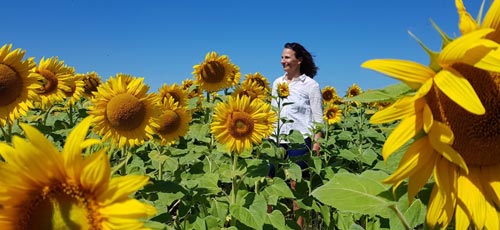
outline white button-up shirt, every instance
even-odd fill
[[[274,81],[272,87],[272,95],[277,97],[277,87],[278,83],[287,82],[289,87],[289,95],[287,98],[281,99],[281,108],[280,117],[294,121],[291,123],[286,123],[281,126],[280,130],[280,134],[287,134],[292,130],[296,130],[301,132],[306,137],[314,134],[311,133],[314,123],[324,123],[323,116],[323,109],[321,89],[318,82],[302,73],[302,75],[294,79],[290,82],[286,81],[286,75],[281,76]],[[274,107],[278,107],[277,99],[273,99],[271,103]],[[285,103],[293,103],[284,106]]]

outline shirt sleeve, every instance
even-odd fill
[[[317,83],[312,86],[310,93],[310,99],[312,115],[313,121],[317,123],[324,123],[323,116],[323,110],[322,97],[321,90],[318,83]]]

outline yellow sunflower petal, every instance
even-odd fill
[[[361,66],[365,68],[371,69],[377,71],[404,82],[409,86],[414,89],[418,88],[426,81],[434,76],[435,72],[426,66],[419,63],[414,62],[405,60],[383,59],[377,59],[375,60],[371,60],[364,62]]]
[[[405,153],[401,160],[399,165],[396,171],[382,182],[387,183],[394,183],[403,180],[412,174],[419,171],[418,169],[422,164],[426,160],[422,158],[429,158],[432,154],[432,148],[430,152],[426,151],[424,154],[423,151],[430,149],[426,147],[427,143],[428,145],[427,138],[421,138],[412,143],[411,145]]]
[[[499,229],[500,227],[499,219],[499,215],[496,209],[492,204],[488,202],[486,208],[486,221],[485,225],[486,229]]]
[[[472,216],[468,213],[466,212],[468,211],[466,206],[461,201],[457,201],[457,204],[455,212],[455,228],[458,229],[468,229],[470,224],[470,216]]]
[[[374,124],[378,124],[391,122],[397,120],[402,119],[406,117],[420,113],[425,103],[425,100],[421,98],[416,100],[414,97],[405,97],[395,102],[390,106],[382,110],[377,112],[370,118],[370,122]]]
[[[433,189],[429,203],[427,215],[427,220],[429,225],[435,228],[435,226],[439,226],[443,228],[446,228],[450,222],[453,216],[456,200],[456,196],[455,192],[457,187],[457,182],[456,184],[457,176],[456,167],[444,159],[439,159],[437,163],[434,168],[435,184]]]
[[[16,159],[16,154],[17,154],[14,148],[11,146],[5,143],[0,143],[0,155],[5,161],[6,162],[10,164],[18,165],[18,163]]]
[[[416,173],[412,175],[411,174],[409,178],[408,189],[408,199],[410,203],[411,203],[413,199],[425,184],[427,183],[433,172],[434,165],[435,165],[440,156],[438,154],[434,153],[429,154],[425,153],[426,155],[422,157],[422,161],[427,163],[422,163],[421,167],[418,169],[418,173]],[[424,159],[428,157],[430,159]]]
[[[82,159],[82,149],[81,144],[84,140],[86,136],[91,123],[91,118],[87,117],[80,122],[72,131],[68,136],[66,144],[64,145],[63,152],[64,163],[70,177],[73,178],[77,178],[79,172],[75,171],[81,169]]]
[[[426,103],[423,109],[423,119],[424,123],[423,127],[425,132],[428,133],[430,130],[434,122],[434,120],[432,112],[430,108]]]
[[[500,180],[498,180],[498,176],[500,175],[500,164],[495,165],[486,167],[482,167],[482,172],[480,173],[484,176],[483,183],[484,188],[485,186],[485,190],[488,194],[487,197],[488,197],[498,206],[500,206]]]
[[[400,123],[391,133],[387,139],[384,145],[382,150],[382,154],[385,160],[389,158],[392,153],[398,149],[417,134],[422,128],[423,124],[422,116],[418,115],[414,115],[403,119]]]
[[[468,168],[464,160],[459,153],[454,150],[449,144],[451,144],[453,140],[453,134],[449,127],[441,122],[435,122],[428,135],[431,144],[437,152],[452,163],[457,165],[468,173]]]
[[[468,175],[460,175],[458,178],[458,189],[457,191],[458,197],[464,204],[464,208],[470,210],[467,212],[464,213],[470,213],[470,218],[479,229],[483,229],[486,219],[486,201],[482,189],[479,177],[479,169],[475,167],[471,167]]]
[[[468,80],[463,77],[459,72],[452,69],[447,70],[443,70],[438,73],[434,79],[434,81],[440,90],[445,94],[452,100],[466,110],[474,114],[481,115],[485,113],[485,109],[476,93],[471,85]]]
[[[462,0],[455,0],[455,2],[459,15],[459,27],[462,34],[466,34],[477,29],[478,26],[476,22],[472,17],[466,10]]]
[[[144,217],[151,216],[156,214],[156,209],[146,204],[142,203],[135,199],[129,199],[122,202],[113,204],[102,208],[100,211],[103,215],[114,217],[139,218]]]
[[[500,65],[497,64],[500,63],[500,49],[497,49],[493,51],[476,51],[479,49],[474,49],[476,50],[471,50],[470,54],[477,53],[481,53],[488,52],[484,57],[483,55],[479,61],[474,61],[476,60],[473,56],[473,55],[468,56],[462,61],[465,63],[473,66],[480,69],[493,72],[500,72]]]
[[[483,46],[492,50],[498,47],[497,43],[484,39],[480,39],[493,31],[492,29],[482,29],[467,34],[460,37],[456,39],[443,48],[438,58],[438,63],[442,66],[449,66],[455,63],[461,62],[467,55],[477,55],[468,51],[474,47]],[[481,57],[478,56],[476,59],[478,62]],[[485,55],[484,51],[482,54]]]
[[[97,199],[104,205],[125,199],[132,193],[143,187],[147,183],[149,179],[148,177],[139,175],[128,175],[116,178],[112,178],[109,184],[109,188],[105,191],[102,191]]]
[[[500,40],[500,30],[497,29],[500,28],[500,2],[498,1],[492,1],[491,5],[485,16],[481,26],[481,28],[492,28],[496,30],[486,37],[492,40],[499,42]]]
[[[110,179],[110,165],[108,157],[104,149],[99,152],[93,154],[85,160],[82,166],[83,168],[81,172],[80,181],[81,185],[85,188],[92,192],[98,191],[103,189],[103,186],[107,184]]]

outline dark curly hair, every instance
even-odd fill
[[[300,70],[301,74],[304,74],[312,78],[316,75],[319,68],[315,64],[312,56],[302,45],[298,43],[293,42],[291,43],[286,43],[283,48],[293,49],[291,50],[295,51],[295,55],[297,59],[302,59],[301,65],[300,66]]]

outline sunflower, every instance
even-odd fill
[[[196,79],[196,83],[200,85],[203,90],[210,92],[218,91],[222,89],[228,88],[233,85],[234,80],[240,77],[236,75],[241,75],[239,67],[230,62],[228,56],[224,55],[220,56],[215,52],[208,52],[205,58],[205,61],[200,64],[193,66],[194,69],[193,73]]]
[[[286,98],[288,97],[290,93],[289,91],[289,87],[287,82],[282,82],[277,84],[277,93],[278,97],[282,98]]]
[[[361,89],[358,85],[354,83],[354,84],[351,85],[348,89],[346,93],[346,97],[348,98],[356,96],[360,94],[361,94],[362,90]]]
[[[143,144],[145,140],[152,139],[154,132],[154,128],[159,128],[159,123],[158,118],[161,113],[159,104],[158,97],[153,94],[146,94],[150,87],[143,83],[144,78],[137,78],[124,74],[118,74],[114,77],[112,77],[99,87],[97,92],[92,100],[93,105],[89,107],[89,113],[94,119],[95,124],[94,131],[100,135],[104,135],[104,139],[111,139],[113,143],[118,145],[120,148],[126,145],[133,146]],[[130,81],[128,84],[124,81]]]
[[[227,102],[221,102],[217,104],[214,111],[213,120],[211,124],[211,131],[218,142],[225,145],[228,151],[240,154],[245,150],[251,150],[253,144],[257,144],[261,143],[263,139],[271,135],[274,129],[274,124],[277,120],[276,114],[271,108],[270,103],[265,103],[258,99],[251,101],[248,96],[230,96]]]
[[[156,129],[156,132],[160,138],[162,144],[167,144],[169,145],[174,143],[181,137],[187,134],[189,130],[189,124],[192,119],[191,113],[188,112],[186,107],[178,106],[178,104],[173,97],[169,97],[168,99],[164,101],[162,109],[162,114],[160,117],[160,127]]]
[[[324,115],[323,117],[326,122],[330,125],[332,125],[341,121],[342,119],[342,111],[339,107],[338,105],[332,104],[328,104],[327,108],[324,111]]]
[[[233,93],[233,95],[245,96],[249,96],[251,100],[258,98],[258,99],[263,100],[267,100],[269,95],[264,89],[264,88],[259,86],[257,82],[242,82],[242,84],[235,88],[235,90]]]
[[[14,120],[18,119],[22,116],[26,116],[28,110],[33,107],[33,100],[36,100],[37,96],[35,90],[40,87],[37,76],[29,72],[36,64],[32,59],[22,60],[26,51],[19,49],[19,48],[11,51],[12,44],[6,44],[0,48],[0,125],[4,126],[8,123],[13,124]]]
[[[261,74],[258,72],[257,72],[253,74],[247,74],[245,75],[245,79],[243,82],[243,83],[248,82],[256,82],[258,86],[263,88],[267,94],[268,93],[272,90],[271,89],[270,84],[266,77],[265,77]]]
[[[148,176],[131,175],[111,178],[109,160],[104,149],[85,158],[81,157],[84,148],[100,141],[96,140],[85,139],[91,122],[90,118],[86,118],[71,132],[61,153],[41,132],[28,125],[21,124],[26,136],[27,140],[14,136],[12,146],[0,142],[0,154],[5,161],[0,166],[1,185],[0,195],[0,229],[143,229],[143,223],[137,219],[155,215],[156,209],[129,196],[148,182]]]
[[[83,74],[77,74],[73,76],[72,77],[72,78],[68,85],[70,86],[71,91],[64,91],[66,95],[68,104],[66,105],[73,105],[80,101],[81,98],[85,91],[85,83],[83,80]]]
[[[102,81],[100,76],[94,71],[90,72],[89,72],[83,75],[82,79],[85,84],[84,87],[84,95],[88,98],[92,98],[93,96],[93,92],[97,92],[97,87],[102,84]]]
[[[371,119],[371,123],[384,123],[402,119],[399,124],[392,132],[384,145],[382,153],[385,160],[405,143],[413,140],[401,160],[398,168],[385,182],[394,184],[394,189],[408,177],[408,196],[410,201],[427,182],[432,174],[435,182],[429,201],[427,216],[427,224],[432,228],[447,228],[455,214],[455,229],[466,229],[470,227],[478,229],[499,229],[500,185],[500,147],[500,125],[500,64],[498,27],[500,23],[500,1],[493,1],[482,25],[475,28],[462,23],[470,23],[472,19],[460,10],[465,10],[461,1],[457,0],[456,4],[460,14],[460,29],[467,33],[449,42],[444,36],[444,46],[440,53],[431,52],[431,63],[429,67],[414,62],[401,60],[372,60],[365,62],[361,66],[381,72],[404,82],[416,91],[414,95],[403,97],[387,108],[374,114]]]
[[[173,98],[175,103],[178,103],[178,106],[185,107],[188,105],[188,96],[187,92],[183,89],[183,87],[178,85],[175,83],[172,85],[163,84],[158,91],[160,98],[161,98],[161,102],[165,104],[168,99],[169,98]]]
[[[340,101],[340,98],[337,93],[335,88],[331,86],[326,86],[322,91],[322,95],[323,103],[326,104],[330,104],[335,103]]]
[[[43,58],[41,59],[39,65],[33,70],[42,77],[42,86],[36,91],[40,95],[41,103],[40,108],[45,109],[50,107],[56,103],[65,101],[66,96],[65,92],[71,92],[71,85],[72,77],[74,74],[74,69],[64,64],[64,62],[59,60],[58,57],[52,57],[47,59]]]

